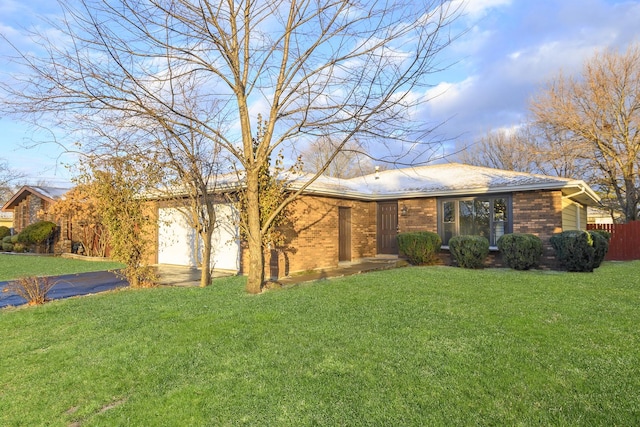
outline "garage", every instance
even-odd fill
[[[182,210],[177,208],[160,208],[158,218],[158,263],[194,267],[200,267],[202,260],[203,242],[196,233]],[[213,269],[239,271],[239,251],[238,230],[235,224],[235,208],[230,204],[218,204],[216,210],[218,224],[214,232],[212,240],[212,265]]]

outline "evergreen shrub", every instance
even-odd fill
[[[52,237],[57,226],[55,223],[48,221],[39,221],[24,228],[18,235],[18,242],[26,244],[40,244]]]
[[[464,235],[462,236],[454,236],[449,241],[449,248],[452,256],[460,267],[474,269],[483,268],[486,259],[489,253],[489,241],[485,237],[479,236]]]
[[[608,240],[600,233],[575,230],[554,234],[550,241],[556,252],[556,256],[561,265],[569,271],[578,272],[592,272],[594,268],[599,267],[605,256],[608,249]]]
[[[604,260],[609,248],[610,234],[609,232],[596,230],[592,230],[588,232],[590,233],[592,239],[595,252],[595,256],[593,268],[598,268]]]
[[[408,262],[414,265],[433,265],[439,260],[438,256],[441,246],[441,239],[439,235],[434,232],[413,232],[399,233],[397,236],[398,248],[407,258]]]
[[[503,235],[498,239],[497,244],[498,248],[507,267],[517,270],[526,270],[537,267],[543,252],[541,238],[532,234],[512,233]]]
[[[10,236],[11,232],[9,228],[5,226],[0,226],[0,239],[4,239],[5,237]]]
[[[13,252],[20,253],[28,252],[27,251],[27,245],[23,243],[19,242],[17,242],[12,244],[13,248]]]

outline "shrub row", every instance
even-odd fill
[[[55,223],[48,221],[39,221],[24,228],[19,234],[12,236],[10,234],[10,230],[6,227],[0,227],[0,232],[2,248],[3,251],[14,252],[25,252],[28,245],[35,244],[41,244],[53,237],[56,227]]]
[[[591,272],[601,264],[608,250],[610,234],[599,230],[590,231],[567,231],[553,235],[550,241],[556,252],[556,256],[560,264],[569,271]],[[506,266],[518,270],[525,270],[537,267],[543,252],[541,239],[533,234],[512,233],[501,236],[498,240],[497,245]],[[410,263],[416,265],[424,265],[433,264],[438,258],[441,242],[440,238],[436,233],[426,232],[398,233],[398,245],[400,250],[407,258]],[[459,267],[476,269],[483,267],[489,251],[489,242],[486,238],[479,236],[454,236],[449,241],[449,250],[454,261]]]

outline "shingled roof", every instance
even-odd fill
[[[449,163],[380,171],[350,179],[344,179],[325,176],[321,176],[305,188],[303,193],[370,201],[403,199],[425,197],[467,196],[483,194],[509,193],[519,191],[552,190],[561,190],[563,196],[589,206],[598,206],[600,198],[584,181],[558,177],[488,168],[455,163]],[[209,189],[213,192],[231,192],[243,187],[242,172],[222,175],[213,180]],[[287,182],[292,190],[300,190],[314,175],[309,173],[282,173],[278,178]],[[184,192],[177,188],[172,188],[169,192],[174,195]],[[165,191],[153,195],[157,198],[161,198]]]
[[[63,197],[71,188],[65,187],[57,187],[35,186],[23,186],[16,192],[10,200],[6,202],[2,208],[2,211],[11,211],[23,200],[29,195],[33,194],[41,198],[50,202],[53,202]]]
[[[586,205],[598,205],[600,198],[584,181],[565,178],[487,168],[454,163],[450,163],[381,171],[351,179],[342,179],[327,177],[321,177],[305,189],[305,193],[311,193],[374,200],[470,195],[539,190],[562,190],[564,195]],[[308,175],[292,177],[292,188],[299,188],[308,179]]]

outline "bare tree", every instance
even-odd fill
[[[513,129],[502,129],[490,131],[478,141],[470,145],[458,144],[456,157],[459,161],[468,164],[522,172],[535,173],[570,178],[593,179],[593,172],[585,165],[584,154],[584,146],[569,138],[557,139],[550,135],[550,129],[539,125],[534,127],[529,121]]]
[[[526,134],[521,128],[517,129],[500,129],[487,132],[484,136],[474,143],[470,145],[462,145],[458,144],[457,151],[457,159],[463,163],[478,166],[482,166],[506,170],[525,172],[532,172],[535,164],[535,152],[533,152],[531,143]]]
[[[640,155],[640,46],[631,44],[625,52],[606,51],[598,54],[585,62],[581,75],[576,77],[566,77],[560,74],[530,103],[536,125],[546,130],[552,143],[566,145],[585,158],[591,170],[598,171],[599,179],[595,184],[614,193],[626,221],[638,220],[638,207],[640,200],[640,179],[639,175]]]
[[[152,126],[175,137],[189,132],[217,143],[242,170],[247,222],[246,236],[249,253],[247,291],[259,293],[264,280],[263,236],[273,220],[305,187],[285,198],[265,221],[260,222],[260,171],[274,152],[330,133],[335,142],[334,151],[308,184],[321,175],[350,140],[375,141],[390,152],[407,154],[396,146],[411,142],[411,153],[419,153],[421,144],[428,145],[429,132],[413,113],[427,97],[422,96],[430,75],[443,69],[436,56],[454,40],[451,25],[459,14],[461,4],[444,0],[413,1],[279,0],[252,1],[196,0],[79,0],[76,7],[61,0],[66,19],[57,28],[66,43],[41,36],[40,41],[48,55],[36,57],[23,55],[20,61],[32,71],[22,77],[22,85],[12,82],[3,86],[15,101],[12,112],[48,113],[61,119],[57,124],[89,120],[102,126],[135,128],[142,132]],[[256,148],[253,121],[260,112],[265,120],[264,132]],[[181,109],[186,102],[179,94],[189,92],[190,110]],[[232,126],[222,129],[212,117],[222,118]]]
[[[119,125],[117,129],[106,127],[111,132],[107,135],[102,128],[92,128],[92,135],[101,135],[99,145],[88,143],[84,150],[84,157],[91,159],[90,163],[97,164],[99,170],[102,165],[119,164],[118,159],[125,158],[137,160],[141,167],[130,171],[129,181],[136,184],[138,191],[144,191],[149,197],[168,202],[181,213],[200,239],[203,245],[202,250],[200,286],[208,286],[211,282],[213,270],[212,259],[213,234],[218,224],[216,201],[209,193],[215,192],[216,181],[220,170],[220,148],[216,141],[209,138],[203,138],[200,132],[195,131],[196,127],[159,127],[150,121],[144,125],[139,122],[132,127],[123,127]],[[182,92],[181,110],[188,113],[192,107],[187,93]],[[210,118],[210,123],[214,123],[214,118]],[[197,253],[194,259],[198,259]]]
[[[3,204],[10,199],[16,188],[18,183],[25,178],[25,174],[11,168],[8,161],[4,159],[0,159],[0,203]]]
[[[165,180],[167,185],[156,189],[160,197],[166,200],[172,201],[174,206],[180,210],[203,243],[202,252],[200,286],[206,288],[211,282],[214,265],[212,263],[213,241],[213,235],[219,223],[216,199],[209,194],[215,193],[217,178],[220,171],[220,146],[214,141],[202,138],[202,135],[187,128],[187,133],[178,135],[165,130],[161,136],[155,140],[156,144],[153,148],[162,154],[160,163],[165,167],[165,173],[170,174],[170,180]]]
[[[370,173],[374,170],[373,162],[369,156],[365,154],[364,149],[354,140],[348,141],[330,163],[329,158],[333,155],[336,150],[336,142],[326,135],[318,138],[310,143],[308,147],[302,152],[301,158],[304,163],[304,170],[311,173],[315,173],[325,168],[324,174],[330,176],[340,178],[352,178],[361,175]]]

